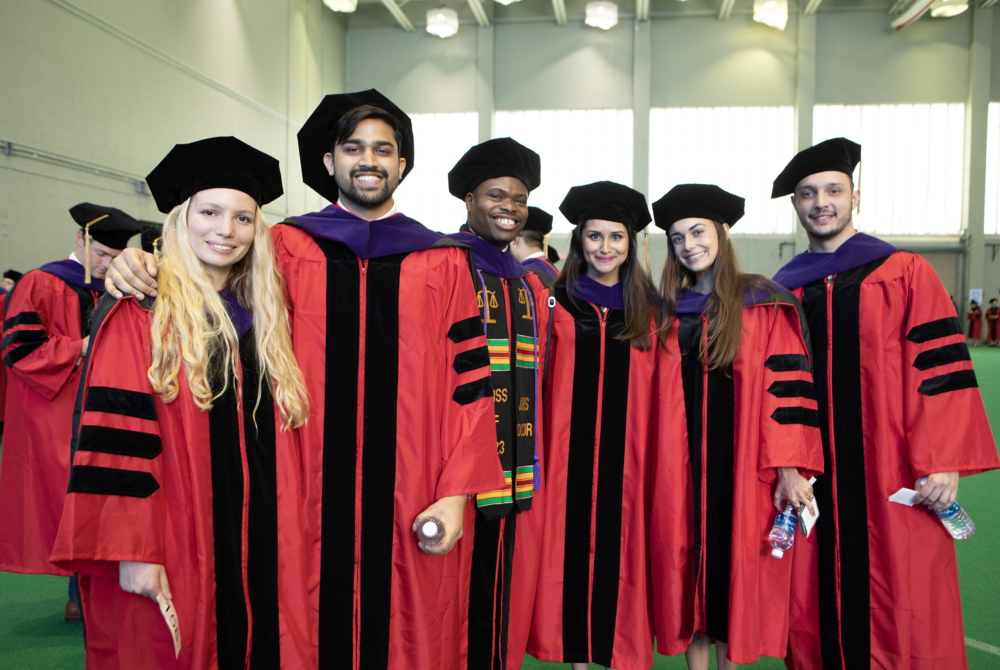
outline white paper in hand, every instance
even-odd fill
[[[157,595],[156,600],[159,605],[161,613],[171,633],[175,650],[175,659],[179,658],[179,652],[181,648],[181,637],[175,609],[171,600],[165,597],[161,593]]]
[[[817,501],[813,500],[813,506],[815,510],[815,514],[810,513],[808,506],[802,506],[798,513],[801,532],[808,538],[820,514]],[[810,485],[815,484],[817,478],[813,477],[809,480]]]
[[[918,495],[917,491],[903,487],[888,498],[889,501],[907,506],[912,506],[914,503],[914,498]]]

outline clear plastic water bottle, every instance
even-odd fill
[[[416,533],[418,537],[418,541],[422,543],[427,547],[434,547],[441,543],[445,534],[445,528],[443,523],[438,517],[428,516],[420,520],[417,524]]]
[[[975,524],[964,510],[960,506],[956,501],[949,508],[940,511],[931,510],[935,512],[954,539],[959,540],[966,539],[972,536],[975,531]],[[924,477],[916,482],[918,490],[926,484],[928,478]]]
[[[797,515],[794,507],[791,502],[786,501],[785,508],[777,514],[769,537],[772,547],[771,555],[776,558],[781,559],[785,551],[791,548],[794,539],[797,521]]]

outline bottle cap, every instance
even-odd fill
[[[771,552],[771,555],[776,558],[781,559],[783,556],[784,551],[778,548],[773,548]]]
[[[438,532],[438,525],[435,521],[431,520],[432,521],[426,521],[421,527],[421,531],[424,536],[428,538],[433,538]]]

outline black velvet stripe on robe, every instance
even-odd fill
[[[369,259],[366,263],[365,360],[360,362],[361,315],[359,301],[362,274],[358,258],[346,245],[323,238],[313,238],[327,258],[326,352],[324,423],[322,533],[323,539],[320,570],[319,667],[325,669],[341,668],[354,645],[354,598],[356,497],[355,480],[357,453],[358,367],[364,364],[364,432],[362,448],[360,586],[363,602],[360,608],[359,635],[360,668],[385,668],[388,662],[396,450],[400,268],[406,254]],[[336,530],[350,527],[351,532]]]
[[[836,473],[837,489],[851,494],[838,496],[836,511],[839,523],[841,597],[843,612],[867,612],[870,607],[870,584],[867,499],[862,409],[860,321],[861,283],[890,257],[886,256],[837,275],[832,290],[833,342],[828,341],[827,285],[825,278],[804,286],[802,303],[812,337],[820,427],[829,426],[829,394],[825,375],[829,373],[837,409],[833,418],[833,430],[836,437],[835,464],[831,454],[828,429],[821,430],[825,473]],[[865,667],[870,663],[871,649],[870,616],[845,616],[838,626],[836,529],[833,513],[819,517],[816,528],[818,551],[820,632],[824,669]],[[833,492],[827,477],[820,477],[814,486],[814,493],[821,509],[834,510]],[[830,355],[836,364],[830,369]]]
[[[258,368],[253,328],[240,339],[240,357],[242,369],[242,408],[238,404],[236,390],[231,383],[209,412],[213,495],[213,523],[215,546],[216,606],[218,661],[220,670],[244,668],[247,650],[248,626],[252,625],[250,667],[257,669],[276,668],[280,665],[279,648],[277,562],[278,554],[274,406],[269,381],[262,381],[259,405],[257,388]],[[244,465],[240,449],[239,420],[243,422],[246,449],[246,473],[249,486],[247,533],[247,593],[244,588],[242,561],[243,542]],[[250,616],[247,611],[246,595],[249,594]]]
[[[556,289],[556,297],[575,319],[575,365],[569,446],[570,450],[567,481],[563,600],[563,636],[564,662],[592,662],[609,666],[612,661],[617,620],[621,554],[622,508],[631,343],[616,338],[625,330],[624,315],[620,310],[608,310],[603,356],[603,390],[600,379],[602,358],[600,317],[588,303],[572,304],[564,289]],[[596,516],[594,544],[593,595],[590,603],[590,553],[592,514]],[[599,401],[600,405],[600,449],[595,473],[594,453]],[[598,479],[596,504],[592,507],[592,494],[595,475]]]
[[[718,641],[728,641],[733,508],[735,423],[735,389],[731,366],[728,375],[714,369],[707,374],[707,404],[703,402],[705,377],[698,358],[702,343],[703,322],[701,314],[679,314],[678,340],[682,355],[682,372],[688,433],[690,459],[694,489],[694,547],[704,547],[704,635]],[[702,545],[702,411],[708,414],[706,442],[705,541]],[[695,573],[696,583],[703,576]]]

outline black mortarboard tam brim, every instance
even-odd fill
[[[554,264],[560,262],[562,259],[559,253],[554,246],[549,245],[548,247],[547,254],[546,254],[549,261]]]
[[[488,180],[500,177],[511,177],[519,179],[530,192],[537,188],[541,181],[540,158],[537,153],[510,138],[497,138],[478,144],[467,151],[448,174],[449,192],[457,198],[464,200],[467,194],[474,191],[479,185]]]
[[[383,110],[395,118],[402,138],[399,156],[405,160],[405,166],[399,180],[404,179],[414,167],[414,140],[411,120],[403,111],[375,89],[344,94],[327,95],[315,110],[297,134],[303,182],[326,199],[335,203],[340,196],[334,176],[330,175],[324,163],[324,155],[330,152],[330,134],[336,124],[345,114],[358,107],[369,105]]]
[[[861,159],[861,146],[853,141],[841,137],[827,140],[804,150],[796,154],[774,181],[771,198],[775,198],[793,194],[798,183],[810,175],[830,171],[836,171],[851,176]]]
[[[553,224],[553,216],[547,212],[537,207],[528,206],[528,218],[521,232],[531,231],[540,233],[543,235],[547,235],[551,232]]]
[[[176,144],[145,179],[160,211],[166,214],[199,191],[217,188],[227,188],[241,191],[251,196],[260,207],[283,195],[282,179],[278,160],[233,137],[214,137],[186,144]]]
[[[745,214],[745,199],[726,191],[715,185],[697,184],[682,184],[674,187],[653,205],[653,212],[655,225],[667,232],[676,221],[688,218],[708,219],[721,224],[727,224],[732,228]]]
[[[644,229],[652,219],[643,194],[629,187],[610,181],[600,181],[592,184],[572,187],[558,208],[571,224],[579,225],[588,220],[595,219],[621,223],[636,233]]]
[[[69,210],[72,217],[94,240],[112,249],[120,250],[127,247],[129,239],[141,231],[141,225],[137,220],[119,209],[100,206],[89,203],[80,203]]]
[[[12,269],[7,270],[3,275],[4,279],[9,279],[15,282],[19,281],[23,277],[23,273],[18,272]]]

